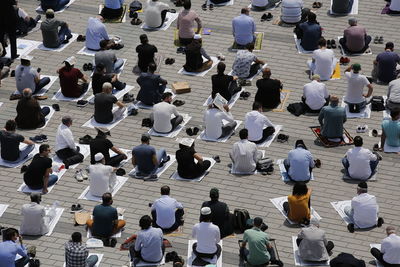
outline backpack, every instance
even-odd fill
[[[296,116],[299,116],[305,113],[305,105],[303,103],[299,102],[300,103],[293,103],[288,105],[287,110],[291,113]]]
[[[258,160],[256,164],[256,167],[257,171],[262,172],[269,172],[271,170],[271,166],[273,171],[273,160],[268,158],[263,158],[259,160]]]
[[[234,212],[234,226],[235,232],[239,233],[243,233],[248,227],[247,226],[247,222],[250,217],[249,212],[245,209],[235,209]]]
[[[385,106],[383,97],[381,96],[373,96],[371,99],[370,104],[371,102],[371,110],[374,111],[381,111],[385,110]]]

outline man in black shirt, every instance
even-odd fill
[[[138,66],[142,73],[143,72],[147,72],[149,63],[155,63],[154,58],[155,53],[158,52],[156,46],[149,44],[148,38],[146,34],[141,34],[140,37],[141,44],[136,47],[136,51],[138,54]]]
[[[238,92],[241,91],[241,87],[238,86],[236,80],[239,78],[236,76],[232,76],[224,74],[226,67],[225,63],[221,62],[219,62],[217,66],[217,74],[211,76],[212,84],[212,93],[211,95],[213,99],[214,99],[217,93],[218,93],[228,101]]]
[[[94,104],[95,108],[94,109],[94,118],[96,122],[106,124],[116,121],[122,118],[124,113],[126,109],[125,105],[121,102],[117,100],[117,99],[112,93],[112,84],[107,82],[103,84],[103,89],[102,93],[95,94]],[[113,104],[116,104],[119,108],[113,112]]]
[[[105,160],[105,164],[108,165],[115,167],[118,167],[121,161],[125,159],[127,159],[127,155],[119,149],[113,145],[111,141],[107,139],[107,135],[110,135],[110,132],[103,132],[99,130],[98,129],[98,133],[95,139],[94,139],[90,142],[91,164],[95,164],[96,163],[95,158],[95,154],[99,153],[103,154]],[[112,157],[110,157],[110,153],[109,151],[110,149],[118,155],[116,155]]]
[[[34,144],[31,140],[25,139],[22,135],[15,133],[16,127],[16,122],[13,120],[8,120],[5,126],[5,130],[1,130],[0,133],[1,155],[1,158],[5,161],[13,162],[17,162],[21,161],[26,158],[29,154],[34,148]],[[24,149],[20,150],[19,147],[20,143],[24,143],[28,145]]]
[[[58,180],[58,176],[52,174],[52,159],[48,157],[51,151],[48,144],[42,144],[39,148],[39,153],[34,156],[24,175],[24,181],[27,186],[31,189],[35,190],[42,189],[42,193],[45,194],[49,191],[47,188],[55,184]]]
[[[280,93],[282,88],[282,84],[279,80],[270,78],[271,74],[271,71],[268,67],[263,70],[263,78],[258,80],[256,83],[258,89],[255,98],[255,102],[261,103],[264,109],[273,109],[277,107],[281,102],[280,97]]]
[[[232,217],[229,211],[227,204],[219,201],[219,190],[216,188],[212,188],[209,195],[212,200],[203,202],[202,207],[209,207],[211,210],[211,222],[219,227],[220,231],[220,237],[223,238],[227,236],[232,234],[234,230],[233,227],[233,220],[230,218]]]
[[[112,84],[113,88],[117,90],[122,90],[125,88],[126,84],[127,83],[123,83],[118,80],[118,76],[116,74],[112,73],[106,74],[106,69],[103,63],[96,64],[96,68],[94,73],[92,77],[92,83],[93,95],[96,95],[97,93],[101,93],[102,91],[103,84],[107,82]]]
[[[17,16],[14,8],[16,4],[16,0],[1,0],[0,3],[0,41],[4,49],[2,54],[0,57],[4,57],[7,53],[5,48],[6,46],[6,38],[3,38],[7,35],[10,41],[10,47],[11,55],[8,55],[12,60],[19,57],[17,53],[16,30],[17,20]]]

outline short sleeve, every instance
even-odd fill
[[[112,142],[109,140],[107,138],[105,144],[108,149],[110,149],[114,146]]]
[[[118,100],[113,94],[110,99],[112,100],[112,103],[116,104],[114,103],[118,102]]]
[[[154,155],[156,154],[156,149],[153,147],[151,147],[151,154]]]
[[[46,168],[52,168],[52,159],[48,158],[47,157]]]
[[[243,237],[243,241],[248,242],[248,236],[247,229],[244,233]]]
[[[76,69],[76,73],[78,78],[80,79],[83,78],[84,75],[83,74],[79,69]]]

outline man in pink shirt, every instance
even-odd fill
[[[201,27],[202,27],[200,19],[195,11],[191,10],[191,1],[189,0],[184,0],[183,7],[185,8],[179,14],[177,22],[177,27],[179,31],[179,39],[181,46],[185,46],[191,43],[193,39],[195,33],[193,29],[194,25],[194,21],[196,21],[197,25],[197,29],[196,34],[199,34]]]
[[[340,39],[339,42],[343,49],[348,53],[364,53],[368,48],[371,41],[371,36],[367,35],[366,30],[364,27],[357,25],[357,20],[354,18],[349,18],[348,22],[350,26],[346,29],[344,30],[344,34],[343,38]]]

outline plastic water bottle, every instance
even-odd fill
[[[54,218],[56,215],[56,210],[59,206],[59,201],[54,201],[50,209],[49,213],[49,217]]]

